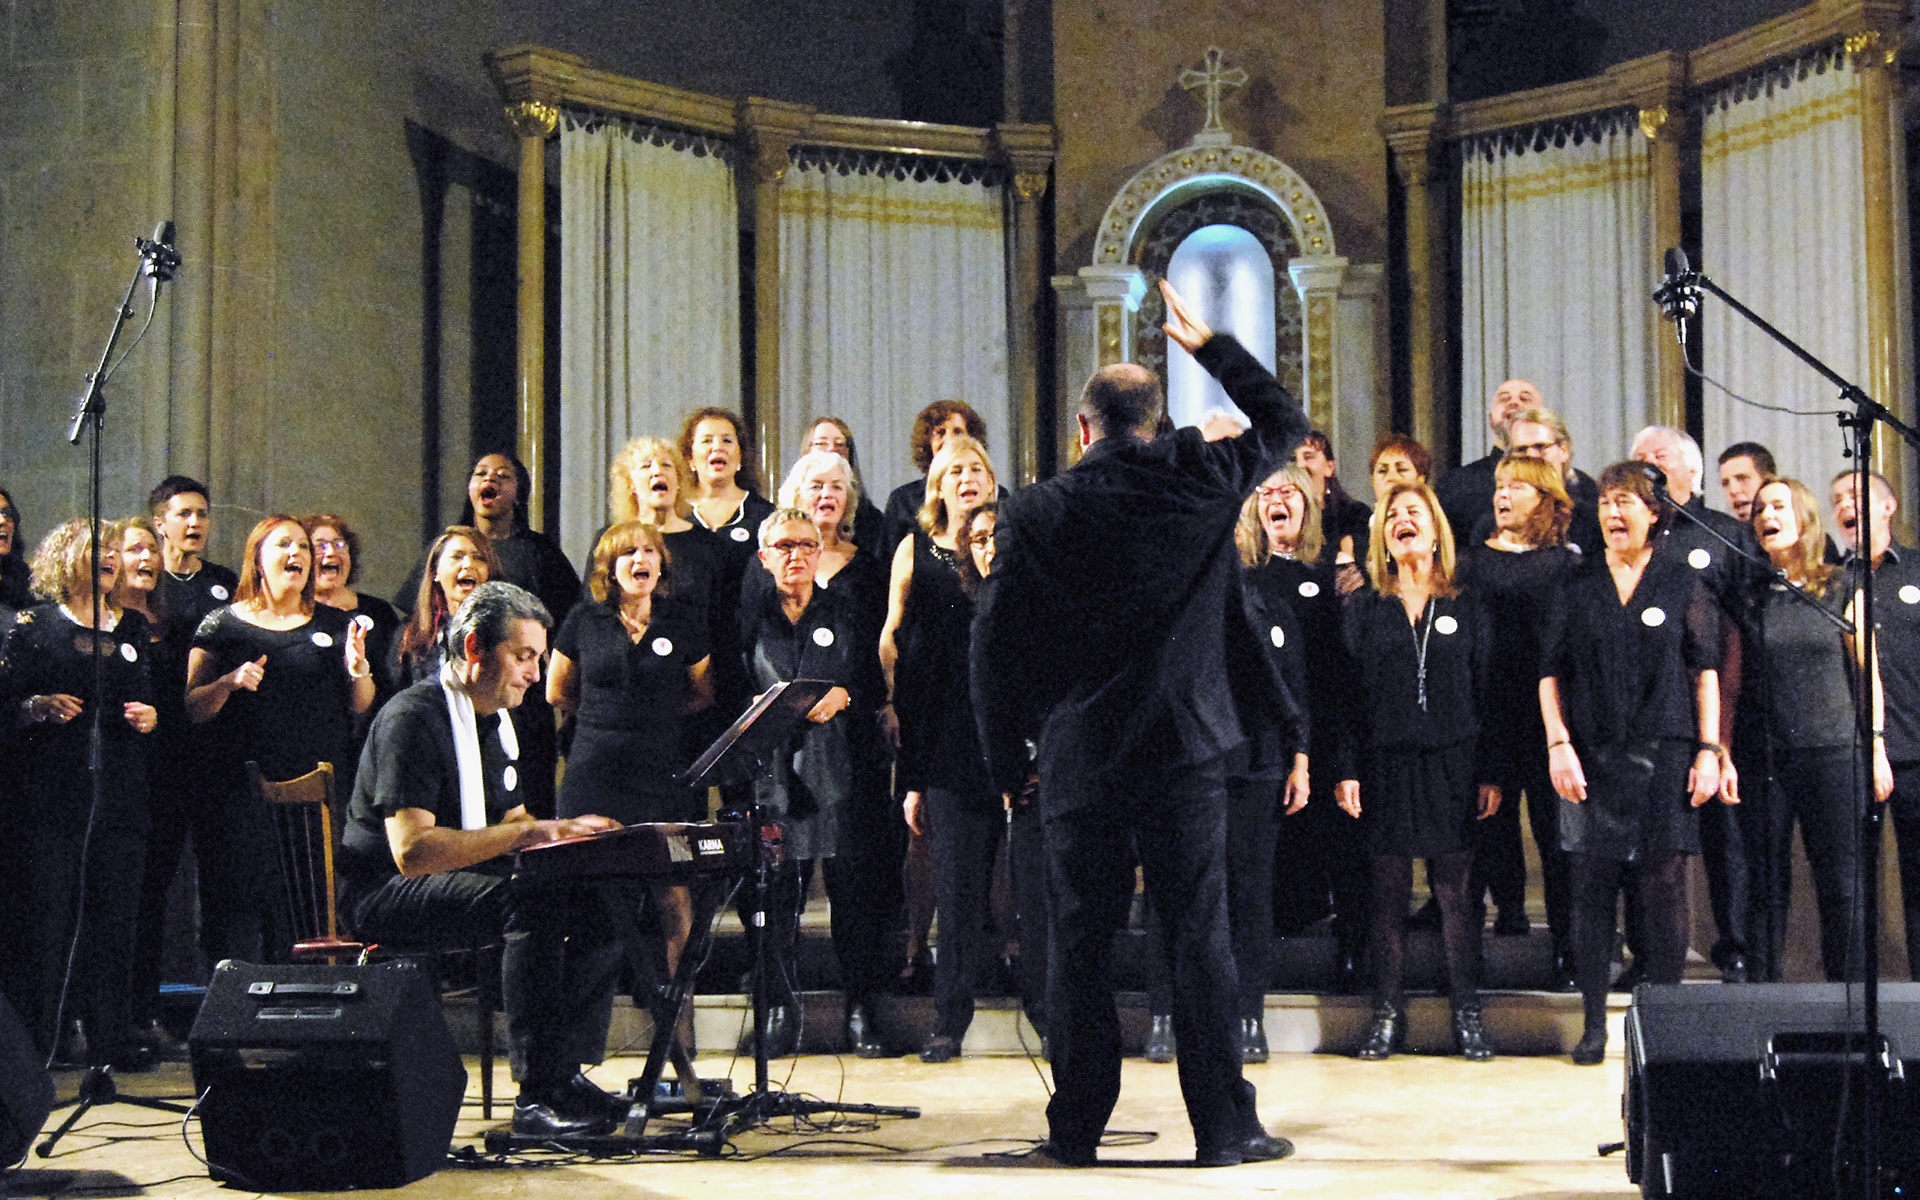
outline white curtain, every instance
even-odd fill
[[[1861,108],[1858,75],[1834,50],[1815,54],[1710,95],[1702,124],[1702,272],[1848,379],[1864,382],[1868,361]],[[1836,389],[1712,296],[1703,301],[1700,367],[1732,391],[1762,403],[1803,410],[1838,408]],[[1781,473],[1800,478],[1824,498],[1827,478],[1844,468],[1839,431],[1830,416],[1795,416],[1742,405],[1710,385],[1703,390],[1703,431],[1708,462],[1733,441],[1758,441],[1772,450]]]
[[[607,469],[614,454],[633,436],[677,437],[684,413],[700,405],[740,406],[740,345],[738,216],[732,170],[717,143],[658,132],[628,130],[615,124],[587,125],[568,119],[561,130],[560,540],[576,564],[587,560],[593,536],[608,520]]]
[[[1462,461],[1473,461],[1493,449],[1485,405],[1502,380],[1518,377],[1532,381],[1570,430],[1577,464],[1591,473],[1626,455],[1631,434],[1652,420],[1656,380],[1648,341],[1649,295],[1658,275],[1651,245],[1650,147],[1630,112],[1579,119],[1561,127],[1477,138],[1462,147]]]
[[[1011,485],[1008,461],[1011,410],[1007,378],[1006,230],[1001,189],[976,180],[913,177],[898,162],[871,157],[803,154],[781,186],[781,431],[789,462],[776,465],[776,487],[817,417],[842,417],[854,431],[864,482],[878,505],[896,485],[918,477],[910,455],[910,427],[917,412],[934,399],[962,399],[974,407],[988,424],[990,453],[998,479]]]

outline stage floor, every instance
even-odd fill
[[[1620,1140],[1619,1100],[1623,1066],[1617,1036],[1605,1066],[1578,1069],[1561,1057],[1505,1057],[1481,1066],[1456,1059],[1407,1054],[1377,1065],[1329,1055],[1289,1053],[1249,1070],[1266,1124],[1299,1147],[1292,1160],[1205,1171],[1187,1167],[1193,1149],[1173,1066],[1126,1061],[1122,1095],[1099,1166],[1080,1170],[1034,1168],[994,1153],[1022,1150],[1044,1134],[1045,1089],[1034,1065],[1020,1056],[969,1056],[949,1064],[811,1056],[778,1062],[774,1079],[793,1090],[844,1101],[921,1107],[921,1119],[744,1136],[733,1158],[670,1157],[637,1162],[573,1162],[492,1169],[450,1168],[405,1189],[410,1200],[486,1198],[797,1196],[846,1200],[862,1195],[1068,1199],[1198,1193],[1321,1197],[1522,1198],[1545,1200],[1637,1196],[1619,1155],[1597,1158],[1597,1144]],[[210,1181],[181,1140],[179,1118],[125,1105],[95,1110],[48,1161],[32,1157],[23,1171],[5,1178],[4,1194],[196,1197],[237,1194]],[[127,1092],[176,1095],[191,1090],[186,1067],[174,1065],[122,1081]],[[476,1075],[455,1146],[477,1146],[482,1122]],[[619,1058],[593,1072],[603,1086],[618,1086],[640,1069],[641,1059]],[[712,1055],[698,1060],[704,1077],[727,1074],[730,1059]],[[751,1063],[731,1063],[736,1084],[751,1083]],[[513,1087],[500,1067],[496,1093],[510,1101]],[[73,1075],[61,1074],[62,1095],[72,1094]]]

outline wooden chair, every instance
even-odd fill
[[[492,1119],[493,1027],[498,1004],[500,943],[493,939],[458,949],[382,945],[358,941],[340,924],[335,861],[341,826],[333,763],[323,762],[307,774],[280,783],[265,779],[257,763],[248,761],[245,769],[252,793],[266,805],[273,826],[286,903],[291,922],[293,960],[364,963],[377,956],[433,959],[436,965],[447,955],[473,955],[480,1012],[480,1050],[483,1118]]]

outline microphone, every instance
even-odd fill
[[[1693,271],[1683,250],[1678,247],[1669,247],[1664,255],[1664,277],[1652,297],[1662,308],[1666,319],[1676,321],[1679,340],[1684,347],[1686,341],[1685,321],[1699,314],[1700,295],[1696,285],[1697,273]]]
[[[1672,502],[1668,488],[1667,476],[1663,469],[1652,463],[1639,461],[1636,465],[1651,484],[1657,500]]]
[[[143,273],[157,284],[172,280],[173,273],[181,266],[181,257],[174,245],[175,227],[171,220],[157,222],[152,239],[136,238],[135,242],[144,262]]]

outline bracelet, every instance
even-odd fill
[[[349,678],[356,681],[367,679],[371,677],[373,672],[370,665],[365,672],[359,673],[355,673],[349,670]]]
[[[36,696],[28,696],[22,703],[22,712],[25,719],[34,723],[42,723],[45,718],[35,711],[35,701],[40,697]]]
[[[1563,738],[1558,740],[1549,742],[1546,749],[1550,750],[1563,746],[1571,746],[1570,739]]]
[[[1724,746],[1716,742],[1700,741],[1697,744],[1697,752],[1712,752],[1718,757],[1725,757],[1727,752]]]

